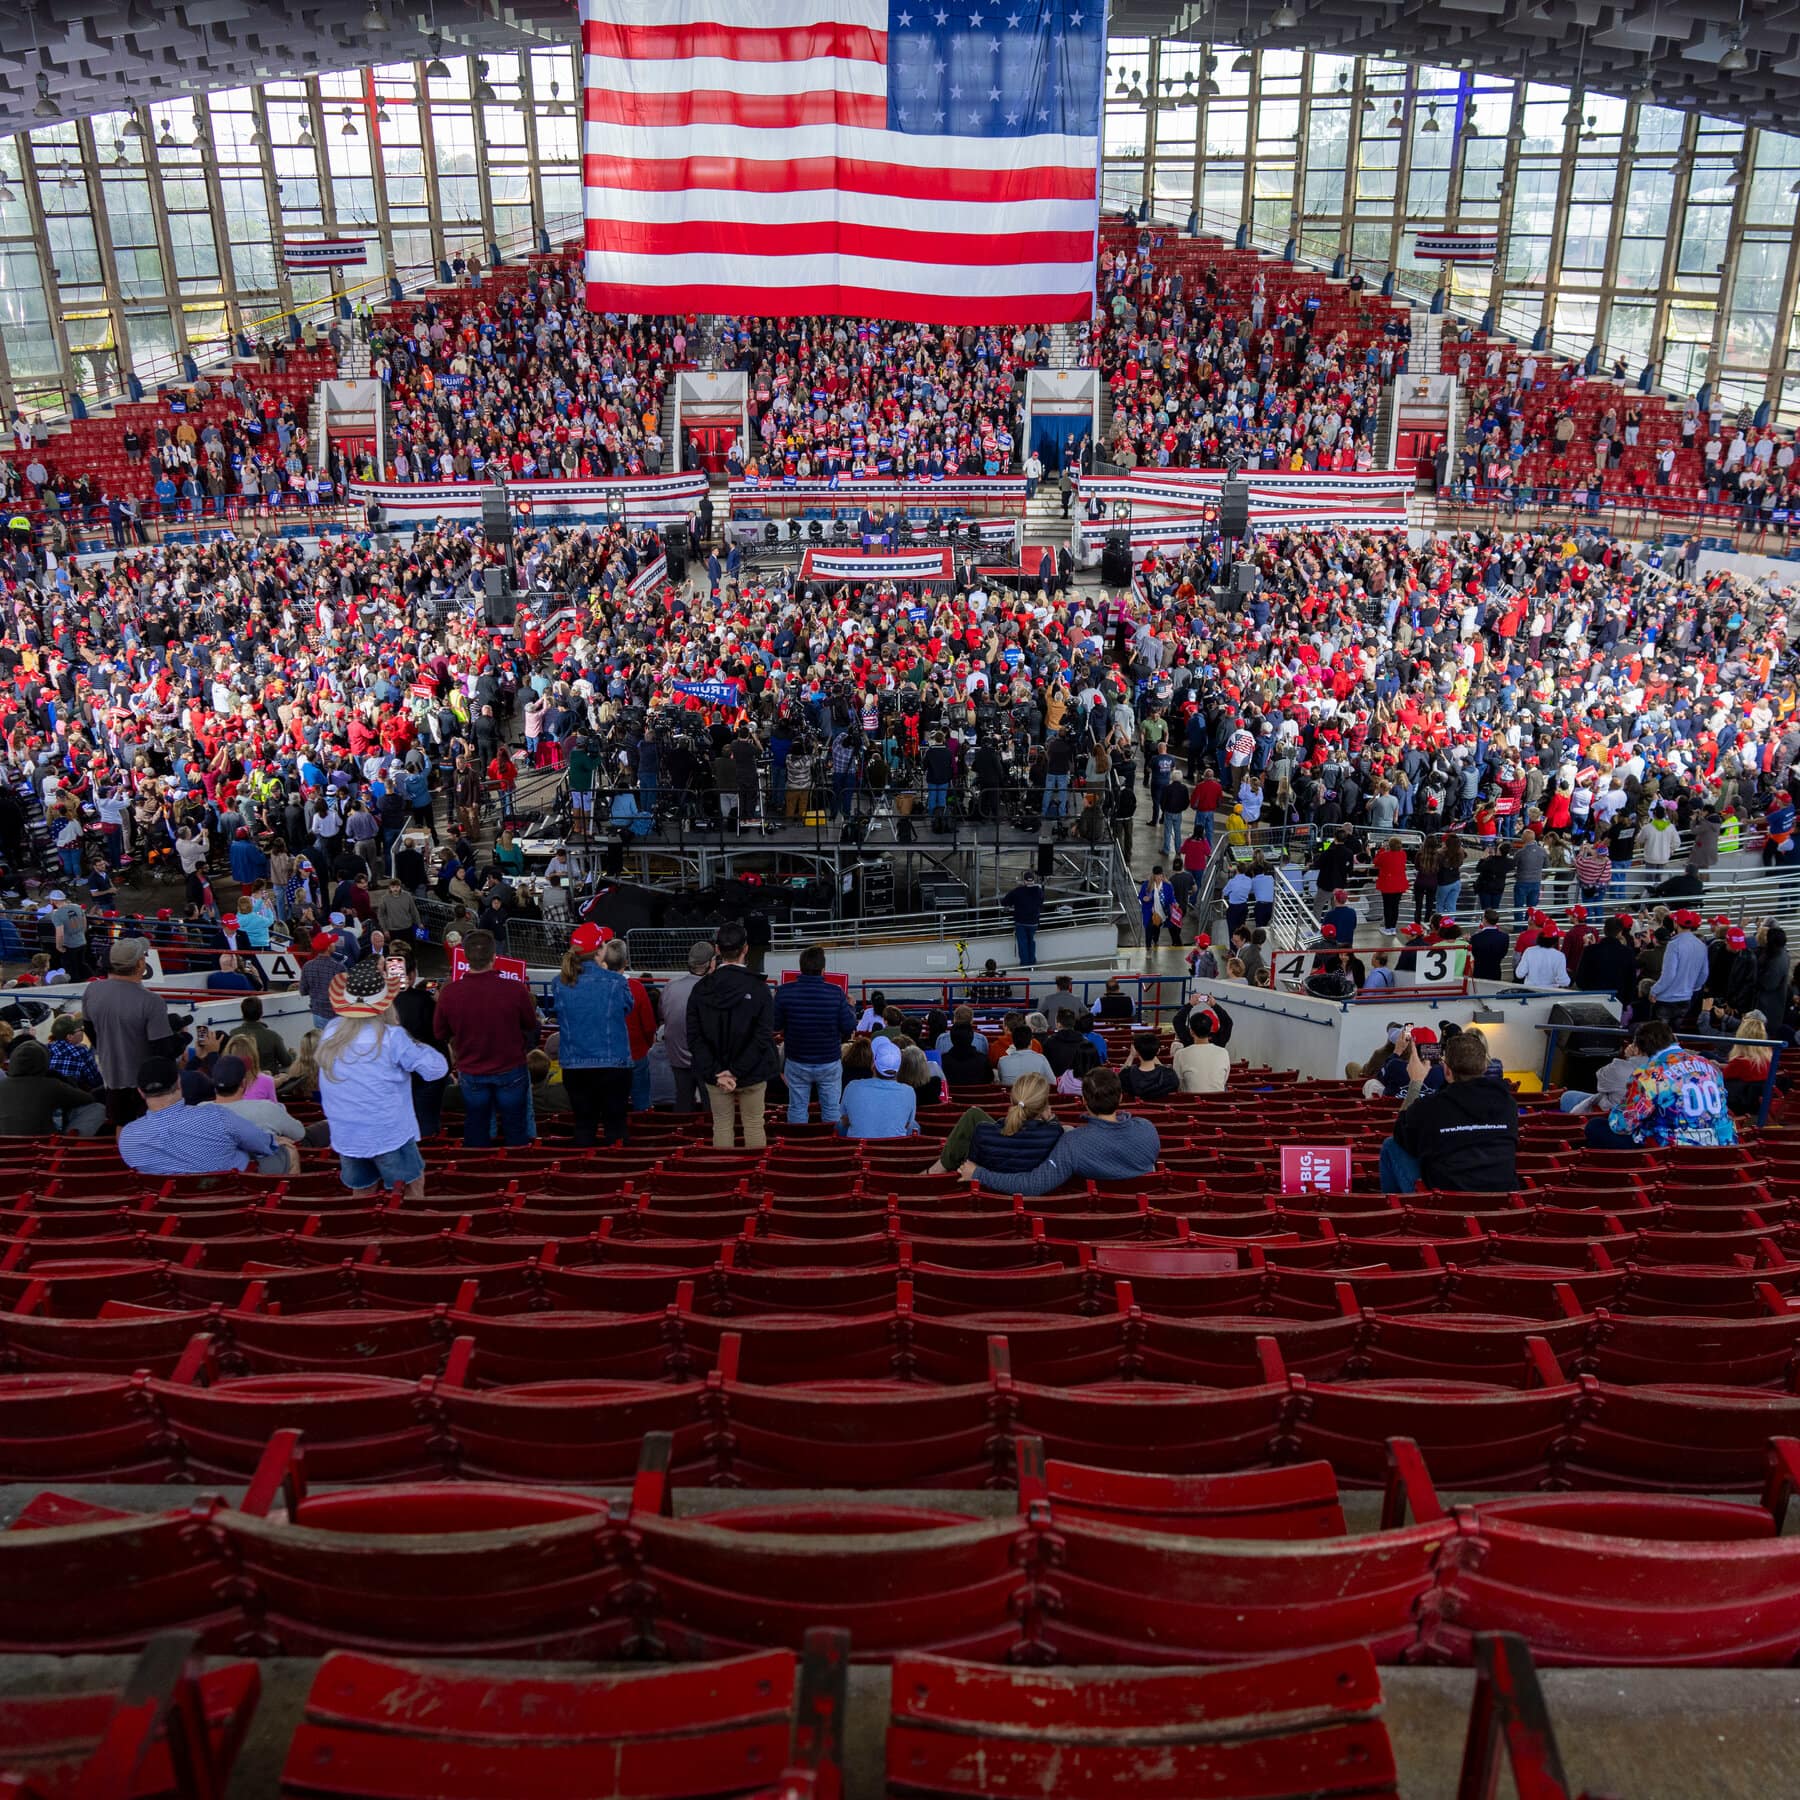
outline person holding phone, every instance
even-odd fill
[[[1404,1037],[1407,1087],[1392,1135],[1383,1144],[1379,1159],[1384,1193],[1411,1194],[1422,1179],[1433,1190],[1491,1193],[1508,1192],[1517,1186],[1518,1103],[1505,1078],[1489,1073],[1490,1052],[1484,1033],[1471,1027],[1458,1033],[1442,1053],[1445,1082],[1435,1093],[1427,1093],[1429,1064],[1419,1029]]]

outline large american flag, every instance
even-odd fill
[[[865,315],[943,324],[1070,321],[1089,317],[1093,301],[1106,0],[786,0],[584,0],[584,168],[588,305],[599,311]]]

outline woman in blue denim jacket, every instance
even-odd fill
[[[578,1147],[601,1143],[622,1144],[626,1137],[633,1072],[631,1020],[638,1007],[650,1014],[648,998],[621,972],[627,956],[624,944],[590,922],[576,929],[552,994],[559,1032],[558,1058],[574,1121],[574,1142]],[[637,1022],[643,1035],[654,1036],[654,1014]]]

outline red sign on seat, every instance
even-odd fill
[[[1284,1197],[1312,1193],[1347,1194],[1351,1189],[1351,1149],[1347,1146],[1284,1146],[1281,1150],[1281,1191]]]

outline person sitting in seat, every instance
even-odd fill
[[[1230,1058],[1226,1050],[1213,1042],[1214,1021],[1210,1012],[1197,1008],[1189,1014],[1188,1024],[1193,1042],[1184,1045],[1174,1053],[1173,1068],[1184,1093],[1216,1093],[1224,1091],[1229,1076]]]
[[[1136,1018],[1136,1006],[1132,997],[1124,992],[1117,978],[1108,978],[1100,1003],[1099,1018],[1108,1022],[1129,1022]]]
[[[34,1038],[21,1038],[11,1049],[0,1085],[0,1137],[45,1139],[58,1130],[91,1139],[107,1121],[106,1107],[91,1092],[52,1073],[50,1052]]]
[[[993,1191],[1026,1195],[1050,1193],[1072,1179],[1127,1179],[1152,1174],[1160,1154],[1160,1136],[1150,1121],[1119,1113],[1122,1091],[1118,1073],[1103,1065],[1090,1071],[1082,1081],[1082,1098],[1090,1116],[1084,1124],[1065,1133],[1044,1163],[1029,1173],[1006,1173],[966,1159],[958,1173]]]
[[[1137,1100],[1150,1101],[1163,1099],[1179,1090],[1180,1080],[1173,1065],[1160,1061],[1160,1039],[1154,1031],[1139,1031],[1133,1035],[1131,1055],[1118,1073],[1124,1096]]]
[[[1736,1129],[1728,1110],[1726,1086],[1719,1065],[1681,1045],[1667,1021],[1652,1018],[1634,1027],[1633,1037],[1637,1050],[1649,1060],[1632,1078],[1621,1103],[1603,1118],[1590,1118],[1585,1133],[1587,1145],[1597,1148],[1686,1145],[1707,1147],[1737,1143]]]
[[[1034,1071],[1021,1076],[1011,1087],[1010,1105],[1003,1121],[997,1122],[980,1106],[968,1108],[952,1129],[938,1158],[923,1171],[929,1175],[951,1173],[976,1156],[995,1171],[1022,1173],[1036,1170],[1063,1136],[1064,1128],[1054,1116],[1055,1087],[1045,1075]]]
[[[917,1133],[915,1090],[899,1080],[903,1057],[902,1048],[890,1038],[878,1037],[870,1043],[873,1075],[848,1082],[843,1091],[838,1133],[851,1139],[888,1139],[909,1137]]]
[[[1445,1085],[1434,1094],[1425,1093],[1429,1068],[1416,1041],[1407,1043],[1407,1086],[1402,1111],[1380,1153],[1383,1192],[1409,1195],[1422,1177],[1431,1189],[1464,1192],[1505,1192],[1517,1187],[1518,1104],[1506,1081],[1489,1073],[1489,1048],[1483,1032],[1469,1028],[1458,1033],[1444,1048]]]
[[[288,1151],[271,1132],[223,1107],[210,1103],[188,1107],[183,1100],[180,1067],[169,1057],[149,1056],[139,1066],[136,1088],[146,1107],[145,1115],[120,1130],[117,1148],[126,1165],[141,1173],[159,1175],[194,1175],[239,1172]]]
[[[952,1088],[991,1085],[995,1079],[994,1069],[985,1049],[977,1043],[973,1022],[959,1016],[948,1031],[949,1046],[940,1052],[940,1068],[945,1082]],[[958,1008],[959,1015],[967,1009]]]

